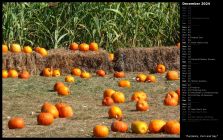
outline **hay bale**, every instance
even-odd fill
[[[10,52],[6,54],[3,54],[3,58],[2,65],[3,69],[8,69],[13,68],[19,71],[21,71],[25,69],[29,71],[32,75],[39,75],[45,67],[51,67],[61,69],[62,73],[66,74],[70,73],[72,68],[74,67],[78,67],[84,70],[91,72],[95,72],[99,68],[103,69],[107,71],[112,70],[111,62],[108,59],[108,53],[104,50],[100,49],[98,52],[94,52],[90,51],[84,53],[79,51],[74,52],[70,50],[64,48],[60,48],[58,49],[53,49],[48,51],[48,55],[47,57],[43,57],[39,54],[35,52],[34,52],[30,54],[20,53],[16,54]]]
[[[142,48],[129,48],[125,49],[123,48],[119,49],[115,52],[114,69],[116,71],[123,71],[121,70],[135,72],[137,71],[139,72],[147,71],[154,72],[154,67],[155,69],[156,65],[160,63],[165,65],[168,70],[172,69],[179,70],[180,68],[180,49],[178,49],[174,46],[172,47],[162,47]]]

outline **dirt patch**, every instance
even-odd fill
[[[178,49],[174,46],[170,47],[162,47],[142,48],[138,48],[122,49],[122,48],[117,50],[114,55],[115,55],[114,66],[114,70],[119,71],[129,71],[133,72],[140,71],[148,71],[153,72],[157,64],[161,64],[160,63],[165,65],[167,69],[172,69],[179,70],[180,68],[180,49]]]

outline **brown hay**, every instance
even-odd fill
[[[142,71],[147,71],[154,72],[154,68],[155,68],[157,64],[163,64],[167,67],[166,68],[170,70],[171,69],[179,70],[180,68],[180,49],[178,49],[174,46],[172,47],[162,47],[142,48],[134,48],[124,49],[122,48],[116,51],[114,55],[115,55],[115,57],[114,64],[115,62],[114,69],[116,71],[133,71],[131,72],[139,71],[144,72]]]

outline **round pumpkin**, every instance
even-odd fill
[[[110,105],[114,104],[114,102],[112,98],[110,97],[105,97],[102,101],[102,105],[107,106],[112,106]]]
[[[21,129],[25,127],[25,124],[23,118],[17,117],[13,117],[15,118],[12,118],[8,121],[8,125],[9,129]]]
[[[114,77],[119,78],[124,78],[125,76],[125,75],[124,71],[120,71],[119,73],[118,71],[114,73]]]
[[[8,72],[8,77],[15,78],[19,77],[18,76],[18,72],[16,70],[12,69],[11,68]]]
[[[65,86],[64,83],[60,82],[56,82],[54,86],[54,91],[56,91],[60,88],[58,87]]]
[[[173,95],[167,94],[164,100],[164,105],[171,106],[177,106],[178,104],[178,100],[175,98],[171,96]]]
[[[139,111],[147,111],[149,108],[149,106],[147,102],[148,101],[140,100],[136,103],[136,110]]]
[[[8,78],[8,71],[6,70],[2,70],[2,78]]]
[[[164,73],[166,70],[165,66],[162,64],[158,64],[156,67],[156,72],[159,73]]]
[[[89,49],[89,50],[94,51],[98,51],[98,44],[94,42],[92,42],[91,44],[90,42]]]
[[[8,51],[8,46],[4,44],[2,46],[2,51],[3,53],[7,53]]]
[[[113,118],[118,119],[122,118],[123,114],[122,115],[122,110],[117,106],[113,106],[111,107],[110,107],[108,112],[109,118]]]
[[[145,74],[138,74],[136,77],[136,81],[139,82],[145,82],[145,81],[147,77]]]
[[[169,91],[166,96],[167,99],[167,95],[168,95],[172,96],[170,97],[176,99],[178,102],[179,98],[178,94],[174,91]]]
[[[114,54],[113,53],[109,53],[108,55],[109,61],[113,61],[114,59]]]
[[[56,103],[55,106],[59,112],[60,115],[60,112],[61,108],[65,106],[70,106],[68,104],[60,102],[61,103]]]
[[[18,44],[11,44],[10,47],[10,51],[14,53],[18,53],[21,52],[21,46]]]
[[[74,42],[72,43],[71,43],[69,48],[71,48],[69,49],[75,51],[79,49],[78,46],[78,44]]]
[[[54,118],[58,118],[59,116],[59,112],[56,107],[52,104],[47,102],[45,102],[42,107],[41,110],[41,112],[45,112],[50,113],[52,114]]]
[[[50,77],[52,76],[53,70],[50,68],[44,68],[43,72],[43,76]]]
[[[35,52],[39,53],[39,51],[41,47],[35,47],[34,50]]]
[[[101,70],[97,70],[96,73],[98,76],[104,77],[106,74],[104,70],[100,69]]]
[[[39,54],[44,57],[48,55],[48,53],[46,49],[44,48],[40,48],[38,51]]]
[[[131,99],[131,100],[136,102],[140,100],[144,100],[147,101],[148,99],[147,94],[145,92],[141,91],[135,91],[132,96]]]
[[[32,53],[32,48],[30,46],[26,46],[23,48],[23,52],[26,53]]]
[[[169,134],[179,134],[180,132],[180,123],[178,121],[174,120],[169,120],[171,121],[167,121],[164,127],[165,132]]]
[[[156,82],[156,77],[153,75],[148,75],[145,81],[148,82]]]
[[[37,121],[39,125],[48,125],[52,124],[54,120],[54,116],[50,113],[45,112],[41,112],[37,117]]]
[[[71,73],[76,76],[80,76],[81,74],[81,70],[78,68],[73,68]]]
[[[103,138],[108,136],[109,134],[109,130],[107,126],[103,125],[96,125],[93,129],[93,134],[96,138],[97,137]]]
[[[65,96],[70,94],[70,91],[68,87],[66,86],[60,86],[57,91],[58,95]]]
[[[178,72],[176,71],[168,71],[166,75],[167,80],[179,80]]]
[[[148,131],[148,124],[146,122],[138,120],[134,121],[131,123],[131,129],[133,133],[140,134],[146,134]]]
[[[162,120],[151,120],[149,124],[149,131],[152,133],[159,133],[163,131],[164,129],[164,125],[165,127],[166,122]]]
[[[119,121],[118,120],[114,121],[111,125],[111,130],[115,132],[119,132],[124,133],[128,131],[128,124],[122,121]]]
[[[89,51],[89,45],[85,43],[83,43],[79,45],[79,50],[84,52]]]
[[[126,87],[130,88],[131,86],[130,82],[127,80],[122,80],[118,82],[118,86],[121,87]]]
[[[29,79],[30,75],[28,71],[22,71],[18,76],[19,78],[24,79]]]
[[[65,82],[75,82],[74,76],[73,78],[71,75],[69,75],[65,77]]]
[[[55,69],[54,71],[53,69],[52,76],[54,77],[58,77],[62,74],[61,73],[59,69]]]
[[[80,77],[83,78],[87,79],[91,77],[91,74],[89,72],[85,72],[85,71],[81,73]]]
[[[103,95],[104,99],[106,97],[111,97],[115,92],[115,90],[109,88],[109,89],[104,90]]]
[[[121,92],[114,92],[116,93],[112,94],[111,98],[113,99],[115,103],[124,103],[125,101],[125,97],[123,93]]]
[[[63,105],[65,106],[61,106],[59,109],[59,117],[62,118],[67,118],[72,117],[74,113],[73,114],[73,110],[72,107],[68,105]]]

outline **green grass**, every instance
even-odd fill
[[[70,86],[72,93],[71,95],[62,97],[57,95],[57,93],[52,91],[55,82],[60,81],[64,81],[65,76],[48,78],[39,76],[32,76],[29,80],[13,79],[11,78],[3,79],[3,114],[2,118],[3,124],[2,128],[3,132],[3,137],[92,137],[92,131],[94,126],[98,124],[103,124],[109,127],[111,131],[110,126],[114,119],[109,119],[107,113],[109,107],[103,106],[101,104],[104,90],[108,88],[123,92],[126,98],[126,103],[116,104],[123,110],[124,117],[123,121],[127,122],[129,126],[129,129],[127,133],[117,133],[110,131],[109,137],[179,137],[179,135],[171,135],[163,133],[139,135],[131,133],[131,122],[137,119],[145,121],[148,123],[153,119],[162,119],[166,121],[172,119],[179,120],[180,116],[180,106],[173,107],[165,106],[163,104],[163,100],[167,92],[171,90],[176,90],[180,85],[180,81],[167,81],[164,74],[155,74],[158,80],[158,83],[141,83],[137,82],[133,79],[138,73],[126,73],[127,77],[121,79],[128,79],[131,83],[131,88],[124,88],[118,87],[118,82],[120,79],[114,79],[112,74],[108,74],[105,78],[98,77],[94,73],[92,78],[87,80],[75,76],[76,82],[71,84],[65,83],[66,85]],[[67,119],[57,118],[51,126],[45,126],[37,125],[36,115],[39,113],[44,102],[50,102],[54,104],[61,101],[70,104],[74,111],[74,116]],[[141,90],[148,94],[150,110],[145,112],[139,112],[135,110],[135,103],[130,101],[133,91]],[[16,116],[23,117],[27,126],[20,130],[13,130],[8,128],[7,124],[9,117],[13,117]],[[30,113],[34,112],[34,114]]]
[[[41,46],[48,49],[52,48],[65,47],[72,42],[82,43],[83,42],[89,43],[95,41],[99,43],[99,46],[111,52],[115,51],[119,47],[123,48],[128,47],[148,47],[166,45],[164,46],[175,45],[179,40],[180,23],[179,4],[177,3],[162,3],[140,2],[136,3],[126,2],[102,2],[98,3],[92,2],[77,2],[69,3],[61,2],[50,8],[48,3],[38,3],[32,2],[10,3],[8,2],[3,4],[3,40],[6,44],[15,43],[19,43],[22,45]]]

